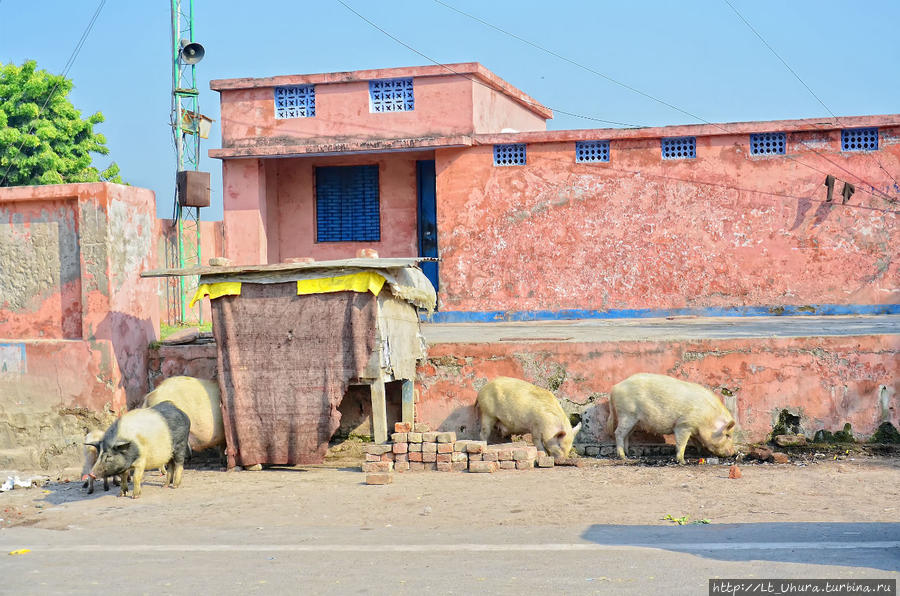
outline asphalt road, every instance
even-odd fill
[[[878,315],[874,316],[809,316],[704,318],[700,317],[678,317],[670,319],[634,319],[610,320],[602,319],[567,321],[459,324],[446,323],[421,325],[423,335],[429,344],[465,342],[540,341],[587,342],[601,341],[713,339],[830,336],[900,334],[900,315]]]
[[[199,527],[169,527],[164,523],[150,527],[123,527],[116,531],[74,527],[65,532],[14,526],[0,531],[0,592],[7,594],[92,594],[123,589],[136,594],[539,594],[707,594],[709,578],[774,579],[785,578],[900,579],[900,523],[779,523],[676,526],[616,526],[473,528],[410,531],[391,528],[360,528],[285,526],[273,528],[230,528],[211,532]],[[27,554],[6,555],[10,550],[30,548]]]

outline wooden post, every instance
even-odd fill
[[[376,444],[383,444],[387,442],[388,436],[386,407],[385,386],[383,377],[379,377],[371,381],[370,385],[372,408],[372,420],[374,440]]]
[[[411,423],[415,421],[414,386],[414,381],[406,379],[403,379],[401,387],[402,394],[401,411],[401,420],[404,422],[409,422]]]

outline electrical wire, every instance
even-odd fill
[[[836,115],[799,75],[776,51],[738,10],[729,0],[723,0],[739,18],[756,36],[784,66],[807,90],[831,116],[835,123],[842,126],[842,124]],[[885,168],[874,154],[870,152],[866,152],[876,163],[883,172],[897,184],[897,179]]]
[[[65,65],[62,73],[52,88],[34,121],[35,123],[39,119],[55,93],[61,80],[63,80],[67,77],[69,72],[99,16],[107,0],[100,0],[99,4],[86,28],[84,30],[80,38]],[[0,183],[0,188],[4,184],[13,166],[12,160]],[[16,153],[16,158],[20,154],[25,143],[26,139],[24,137]],[[26,138],[34,132],[35,124],[32,125],[26,134]]]
[[[494,88],[477,79],[456,71],[449,66],[434,59],[406,43],[390,33],[351,7],[342,0],[336,0],[349,11],[397,43],[405,47],[416,54],[456,75],[488,88]],[[539,108],[548,108],[554,111],[567,115],[584,119],[631,128],[641,128],[640,125],[618,122],[575,113],[544,105],[531,102],[519,97],[519,101],[531,106]]]
[[[450,5],[442,0],[433,0],[438,4],[491,28],[580,68],[614,83],[626,89],[673,109],[720,130],[727,134],[735,134],[720,124],[712,122],[620,81],[542,46]],[[858,175],[846,169],[803,141],[798,141],[809,150],[872,189],[859,188],[859,190],[877,198],[893,203],[895,199]],[[828,173],[786,154],[785,157],[803,166],[821,173]],[[845,179],[835,178],[840,181],[846,183]]]

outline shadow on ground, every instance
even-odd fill
[[[654,548],[691,554],[711,559],[733,561],[763,560],[777,562],[838,565],[879,569],[887,571],[900,571],[900,523],[814,523],[794,522],[787,523],[713,524],[670,526],[592,525],[582,534],[582,538],[597,544]]]

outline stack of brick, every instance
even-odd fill
[[[385,484],[392,481],[392,472],[435,471],[466,471],[480,473],[491,473],[501,469],[531,470],[536,464],[540,467],[553,467],[555,460],[525,442],[519,442],[488,446],[485,441],[457,440],[456,432],[433,432],[425,423],[395,423],[395,431],[391,436],[392,444],[368,445],[366,449],[366,460],[362,467],[367,476],[367,484]]]

